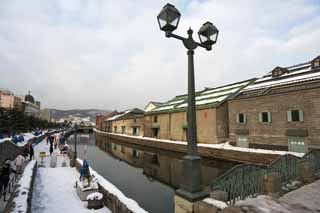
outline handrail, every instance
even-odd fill
[[[320,171],[320,150],[315,150],[311,150],[302,157],[298,157],[291,154],[288,154],[280,156],[270,164],[266,166],[262,165],[248,164],[244,164],[238,165],[232,168],[221,176],[214,180],[211,184],[211,190],[222,190],[228,193],[228,202],[233,203],[237,200],[243,199],[247,197],[251,197],[263,193],[264,189],[264,182],[263,182],[265,175],[274,172],[280,173],[282,183],[287,183],[291,180],[299,176],[299,163],[303,161],[308,161],[314,165],[317,172]]]

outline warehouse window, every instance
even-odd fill
[[[238,113],[237,116],[237,123],[246,123],[246,115],[242,113]]]
[[[260,112],[259,115],[259,122],[264,123],[270,123],[271,121],[271,112]]]
[[[153,122],[156,123],[158,122],[158,118],[156,114],[153,118]]]
[[[287,112],[288,122],[300,122],[304,121],[304,117],[303,112],[302,110],[291,110]]]

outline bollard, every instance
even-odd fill
[[[280,196],[281,186],[281,178],[280,174],[276,172],[271,172],[273,173],[266,174],[264,180],[264,193],[267,195],[271,196],[275,198],[277,198]]]
[[[305,161],[301,161],[299,165],[299,169],[300,175],[301,178],[304,183],[310,183],[315,181],[315,167],[311,162]]]

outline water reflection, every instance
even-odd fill
[[[161,150],[115,141],[111,141],[102,136],[97,136],[97,138],[92,134],[78,134],[77,147],[78,157],[83,158],[85,144],[88,147],[86,156],[91,166],[98,172],[120,189],[127,196],[134,199],[146,210],[152,212],[174,212],[174,190],[179,187],[183,180],[182,165],[182,158],[184,154],[180,153]],[[202,168],[203,184],[207,186],[217,177],[234,166],[234,163],[226,162],[206,158],[202,160]],[[72,145],[75,137],[70,137],[67,142]]]

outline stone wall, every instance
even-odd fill
[[[0,143],[0,164],[1,166],[5,159],[7,159],[14,160],[18,154],[23,154],[28,145],[28,143],[38,143],[42,141],[46,136],[47,135],[42,135],[42,136],[31,139],[23,146],[20,146],[22,147],[16,145],[10,141],[7,141]]]
[[[113,133],[116,125],[117,129],[117,133],[119,133],[129,135],[133,135],[133,127],[139,127],[139,136],[143,136],[144,134],[144,118],[142,117],[138,118],[131,118],[120,120],[116,120],[112,122],[112,131]],[[122,129],[123,125],[125,127],[125,131],[126,132],[122,133]]]
[[[17,146],[11,142],[10,141],[7,141],[0,143],[0,166],[8,157],[8,159],[13,160],[17,157],[16,156],[23,153],[23,149],[22,148]]]
[[[246,132],[249,140],[249,145],[250,147],[288,150],[288,131],[292,131],[297,132],[302,131],[306,134],[305,143],[308,149],[320,148],[320,92],[319,88],[314,88],[310,89],[304,88],[299,88],[297,85],[297,88],[292,87],[288,88],[291,90],[295,89],[295,91],[287,91],[283,89],[272,90],[270,94],[253,97],[240,98],[229,101],[229,140],[235,144],[239,134]],[[299,109],[303,111],[304,117],[304,122],[288,122],[287,110]],[[267,111],[271,112],[271,123],[263,123],[259,122],[258,113],[263,111]],[[243,124],[238,124],[236,119],[237,113],[242,113],[246,114],[247,122]]]
[[[197,136],[199,143],[218,143],[225,142],[227,138],[228,134],[228,117],[227,104],[224,104],[216,108],[197,109],[196,114]],[[159,139],[166,139],[180,141],[187,141],[187,111],[182,111],[178,112],[157,114],[157,123],[153,122],[154,115],[146,115],[145,120],[146,124],[145,129],[146,134],[143,136],[149,137],[153,137],[152,130],[152,125],[159,124]]]
[[[266,165],[271,163],[275,160],[278,159],[279,155],[273,154],[267,154],[247,152],[243,152],[232,150],[218,149],[206,147],[198,147],[198,152],[201,156],[206,157],[222,160],[230,162],[245,163],[262,164]],[[158,149],[171,151],[183,153],[187,153],[187,146],[184,144],[169,143],[152,140],[151,138],[131,137],[127,137],[124,135],[117,135],[108,133],[100,132],[96,132],[97,141],[102,140],[98,137],[105,137],[105,139],[112,142],[113,141],[123,143],[134,144]]]

